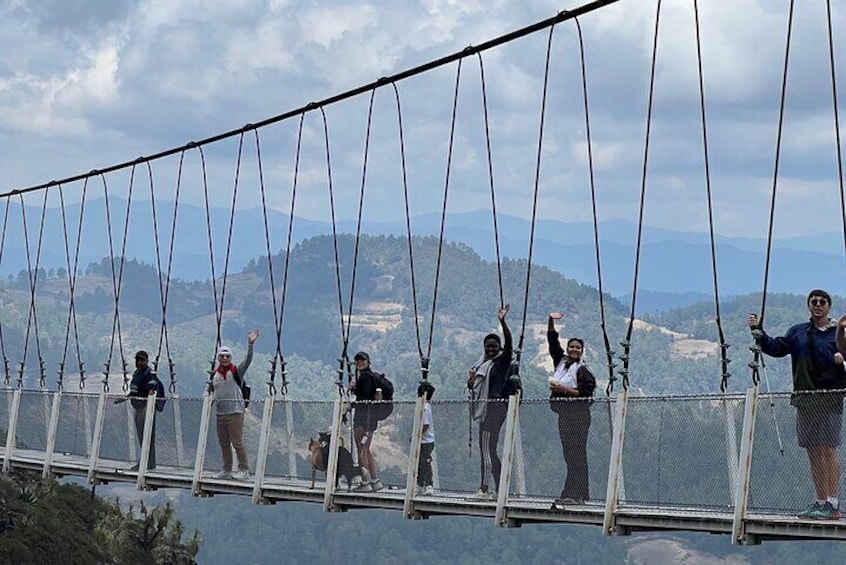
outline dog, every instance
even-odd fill
[[[357,476],[361,478],[362,483],[370,483],[370,476],[367,469],[355,464],[349,449],[339,444],[337,470],[334,488],[338,488],[340,479],[343,475],[347,483],[347,489],[351,490],[353,478]],[[308,445],[308,449],[311,455],[311,488],[315,488],[315,477],[317,471],[326,472],[328,464],[331,435],[329,432],[319,432],[318,439],[310,438]]]

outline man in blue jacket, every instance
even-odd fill
[[[828,317],[832,303],[831,296],[824,290],[815,289],[808,294],[807,303],[810,321],[792,326],[783,337],[771,337],[763,330],[756,315],[750,314],[747,321],[763,353],[775,357],[791,356],[794,394],[790,403],[797,408],[796,427],[798,445],[807,451],[816,498],[798,517],[825,520],[840,520],[838,493],[840,473],[838,449],[841,443],[843,393],[810,394],[810,391],[842,389],[846,388],[846,374],[844,370],[842,354],[838,352],[838,342],[846,340],[842,335],[844,325]]]

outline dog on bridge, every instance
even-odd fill
[[[349,449],[339,444],[337,470],[334,488],[338,488],[340,477],[344,477],[347,483],[347,489],[351,490],[353,478],[357,476],[361,478],[362,483],[370,483],[369,471],[365,468],[355,464]],[[327,432],[319,432],[318,439],[310,438],[308,445],[308,449],[310,453],[312,470],[311,475],[311,488],[315,488],[315,476],[317,471],[326,472],[329,458],[331,434]]]

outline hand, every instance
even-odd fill
[[[259,331],[258,329],[254,329],[250,331],[247,333],[248,344],[252,346],[259,336]]]
[[[468,369],[468,374],[467,387],[471,389],[473,388],[473,384],[475,379],[475,371],[471,369],[469,371]]]
[[[508,312],[510,307],[508,303],[499,310],[498,314],[498,318],[500,322],[503,322]]]
[[[748,324],[750,328],[754,329],[758,327],[759,323],[758,316],[755,314],[750,314],[747,318],[747,324]]]
[[[559,320],[563,318],[565,313],[561,312],[550,312],[548,317],[554,320]]]
[[[835,364],[842,365],[844,362],[844,357],[840,352],[836,352],[834,355],[834,360]]]
[[[127,398],[128,397],[119,397],[114,400],[114,404],[120,404],[126,402]]]

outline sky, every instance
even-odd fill
[[[0,193],[78,174],[148,155],[268,118],[485,41],[579,5],[541,0],[343,0],[218,0],[212,3],[195,0],[2,0],[0,10]],[[789,1],[785,0],[699,0],[715,229],[722,235],[767,237]],[[648,89],[656,0],[623,0],[582,18],[599,220],[637,220],[643,174]],[[777,237],[842,231],[825,2],[796,2],[774,230]],[[406,171],[412,215],[440,212],[447,183],[449,213],[492,208],[478,58],[462,62],[449,178],[446,174],[457,63],[397,83],[401,101]],[[644,217],[648,225],[687,231],[706,231],[708,224],[692,0],[662,1]],[[254,133],[244,136],[240,163],[238,137],[203,148],[211,205],[246,207],[260,205],[259,162],[269,207],[322,221],[330,214],[323,124],[319,111],[304,115],[296,199],[292,200],[299,117],[260,130],[260,163]],[[535,184],[545,54],[548,30],[483,53],[497,211],[530,218]],[[375,91],[365,172],[364,163],[369,94],[326,107],[336,215],[354,219],[364,177],[366,220],[403,218],[403,188],[396,105],[392,88]],[[538,217],[583,222],[592,218],[578,46],[572,22],[554,29],[538,189]],[[179,156],[152,163],[153,183],[145,167],[108,174],[105,184],[112,195],[128,194],[131,179],[138,199],[148,197],[151,183],[157,199],[173,199],[177,184]],[[839,109],[845,111],[846,5],[833,1]],[[201,204],[205,194],[199,153],[186,152],[180,182],[181,198]],[[64,186],[69,201],[82,197],[83,182]],[[87,197],[102,195],[103,179],[94,179]],[[40,196],[29,193],[25,203],[34,205]]]

